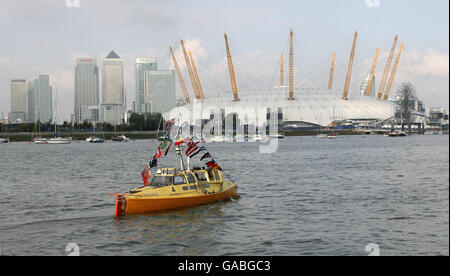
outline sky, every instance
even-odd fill
[[[35,79],[40,74],[49,74],[53,90],[58,89],[58,121],[69,120],[73,112],[74,92],[74,69],[76,57],[95,57],[100,70],[103,59],[112,49],[123,59],[125,88],[128,106],[135,98],[134,62],[137,57],[157,57],[159,69],[173,69],[169,54],[169,45],[173,45],[191,96],[193,95],[180,50],[180,39],[184,40],[187,48],[192,51],[205,95],[211,97],[218,93],[231,93],[223,34],[228,34],[239,89],[266,89],[276,85],[279,79],[279,54],[284,54],[287,61],[289,33],[293,29],[295,48],[295,87],[310,88],[326,88],[332,52],[336,51],[335,89],[343,89],[346,70],[354,32],[359,31],[350,93],[356,93],[363,80],[369,73],[377,47],[381,48],[375,78],[378,86],[395,35],[399,34],[399,41],[405,44],[392,91],[404,82],[410,82],[416,87],[417,93],[428,107],[449,107],[449,2],[445,0],[394,0],[308,0],[277,1],[257,0],[236,1],[166,0],[0,0],[0,111],[6,116],[10,109],[10,79]],[[182,92],[177,87],[177,98],[182,98]]]

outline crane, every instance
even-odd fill
[[[283,56],[281,53],[280,58],[280,86],[284,86],[284,77],[283,62]]]
[[[192,68],[190,63],[189,58],[186,51],[183,40],[180,40],[180,41],[184,55],[186,64],[191,81],[191,82],[194,92],[196,99],[200,100],[201,99],[200,94],[197,87],[194,75],[193,74]]]
[[[379,53],[380,49],[381,48],[377,48],[376,54],[374,60],[371,70],[367,86],[365,93],[366,96],[369,96],[370,94],[371,87],[373,82],[375,70]]]
[[[193,57],[192,56],[191,51],[189,51],[189,55],[193,72],[194,78],[195,78],[196,86],[197,86],[200,98],[202,101],[204,98],[204,96],[202,88],[198,75],[194,61]]]
[[[335,63],[335,53],[333,50],[332,57],[332,61],[329,77],[328,90],[332,90],[333,80],[334,71]]]
[[[173,52],[172,46],[169,46],[173,61],[174,65],[180,84],[181,89],[185,98],[187,104],[191,103],[190,102],[190,98],[185,84],[175,56]]]
[[[396,46],[397,41],[398,39],[398,35],[396,35],[394,41],[394,42],[389,55],[385,68],[380,85],[377,96],[377,99],[380,100],[383,94],[383,93],[385,86],[386,79],[387,79],[394,53]]]
[[[293,32],[291,28],[290,35],[290,42],[289,61],[289,95],[288,100],[294,100],[293,94],[294,86],[294,60],[293,41]]]
[[[351,77],[353,64],[354,58],[355,50],[357,35],[357,31],[355,31],[353,43],[349,61],[346,77],[345,82],[343,95],[342,99],[347,100],[348,92],[350,84]]]
[[[384,100],[386,101],[388,99],[391,88],[394,80],[397,69],[402,51],[404,44],[403,42],[402,42],[393,67],[387,86],[383,99]]]
[[[227,57],[229,70],[233,93],[234,101],[239,101],[238,92],[237,87],[235,74],[230,51],[229,47],[228,40],[226,33],[224,35],[226,47]]]

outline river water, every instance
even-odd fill
[[[37,145],[26,143],[0,144],[0,255],[67,255],[66,246],[70,243],[77,243],[80,255],[367,255],[366,246],[372,242],[378,245],[380,255],[449,255],[449,135],[432,136],[389,137],[377,136],[349,136],[336,139],[321,139],[313,137],[289,137],[280,140],[276,152],[269,154],[260,154],[258,143],[208,143],[207,147],[228,175],[238,183],[239,199],[191,208],[144,215],[128,216],[118,219],[114,217],[114,197],[107,195],[113,192],[124,192],[141,185],[140,173],[145,163],[153,154],[157,145],[156,140],[138,140],[127,143],[90,144],[83,142],[74,142],[69,145]],[[159,167],[178,165],[173,153],[171,157],[160,159]]]

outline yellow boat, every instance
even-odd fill
[[[190,170],[178,170],[173,168],[159,169],[149,184],[149,185],[134,189],[127,194],[111,194],[116,196],[116,207],[115,214],[117,218],[124,215],[143,214],[153,212],[201,205],[226,200],[230,198],[237,198],[237,184],[229,181],[223,180],[222,174],[220,170],[208,170],[197,168]]]
[[[177,131],[173,130],[175,119],[172,119],[167,123],[165,128],[167,131],[164,139],[159,146],[157,151],[142,173],[142,177],[144,186],[131,190],[128,194],[109,194],[116,196],[116,205],[115,212],[116,218],[125,215],[143,214],[147,213],[208,204],[233,198],[237,199],[237,184],[231,181],[224,180],[222,174],[222,170],[201,141],[195,141],[195,139],[189,136],[181,137],[183,127],[179,127]],[[150,171],[153,167],[157,167],[157,160],[168,153],[173,142],[175,145],[175,152],[179,155],[180,163],[180,169],[170,168],[158,169],[150,180]],[[199,161],[205,160],[206,169],[203,167],[194,166],[191,170],[191,162],[195,156],[201,157]],[[180,124],[178,125],[182,126],[186,123]]]

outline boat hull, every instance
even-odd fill
[[[70,144],[71,142],[71,140],[49,140],[48,139],[47,144]]]
[[[146,198],[136,198],[132,196],[122,195],[117,195],[116,200],[116,208],[115,215],[118,217],[125,215],[130,215],[150,213],[152,212],[169,210],[187,207],[197,206],[216,202],[226,200],[230,198],[237,198],[237,184],[232,184],[221,192],[206,194],[200,192],[196,195],[182,196],[150,197]]]

